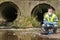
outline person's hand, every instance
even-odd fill
[[[50,27],[49,23],[48,25],[47,23],[47,27]]]
[[[48,24],[53,24],[53,22],[48,22]]]

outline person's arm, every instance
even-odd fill
[[[53,24],[56,25],[58,24],[58,18],[57,15],[54,19],[54,20]]]
[[[43,22],[45,25],[48,21],[47,22],[45,15],[44,17]]]

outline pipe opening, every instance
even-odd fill
[[[4,19],[8,22],[13,22],[17,17],[18,10],[18,6],[12,2],[8,1],[10,2],[5,2],[1,3],[0,7],[1,6],[0,8],[1,10],[1,14]]]
[[[42,25],[43,23],[43,16],[45,12],[47,12],[49,7],[51,7],[54,11],[55,9],[49,4],[44,3],[40,4],[34,7],[31,13],[31,15],[35,17],[37,21],[41,22]]]

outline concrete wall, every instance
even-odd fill
[[[60,9],[60,1],[58,0],[52,1],[54,0],[49,1],[51,0],[37,0],[39,1],[35,0],[1,0],[0,3],[2,3],[6,1],[11,1],[16,4],[19,8],[17,20],[20,20],[20,14],[21,12],[21,16],[31,16],[31,12],[32,10],[36,5],[44,3],[49,4],[55,8],[57,13],[57,11],[60,11],[59,7]]]
[[[8,0],[14,2],[16,5],[17,3],[17,5],[19,8],[22,15],[28,14],[25,16],[29,16],[30,15],[32,10],[36,5],[44,3],[49,4],[55,8],[57,10],[59,10],[60,4],[58,0],[52,1],[46,0],[38,1],[28,0],[24,1],[24,0],[23,1],[19,0]]]

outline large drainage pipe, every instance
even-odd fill
[[[50,7],[54,10],[55,10],[50,4],[42,3],[43,4],[38,4],[38,5],[34,7],[31,13],[32,16],[36,17],[37,21],[41,22],[42,25],[43,23],[43,16],[45,12],[47,12],[49,7]]]
[[[18,14],[17,15],[18,11],[18,7],[15,3],[8,1],[6,2],[4,2],[0,4],[0,11],[3,18],[8,22],[12,22],[16,19]]]

